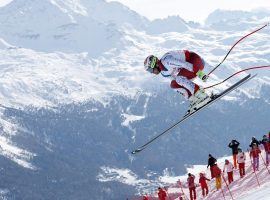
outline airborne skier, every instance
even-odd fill
[[[210,74],[212,74],[226,59],[236,45],[244,39],[249,36],[261,30],[269,25],[269,22],[263,26],[249,33],[238,40],[230,49],[221,62],[217,65],[207,74],[204,73],[205,62],[201,57],[194,52],[186,50],[169,51],[160,59],[153,55],[147,57],[144,62],[145,69],[149,72],[157,75],[160,74],[165,77],[171,77],[171,87],[181,94],[190,101],[190,105],[188,110],[184,116],[178,121],[162,132],[152,138],[147,142],[131,152],[133,154],[139,153],[144,150],[147,146],[178,125],[213,103],[217,101],[226,95],[235,90],[243,84],[247,82],[256,77],[256,74],[252,76],[249,74],[223,91],[217,94],[212,94],[210,97],[205,91],[205,90],[195,83],[193,81],[194,78],[198,77],[206,82]],[[270,68],[268,64],[267,66],[260,66],[247,68],[243,70],[237,72],[228,77],[222,81],[213,85],[206,87],[208,89],[216,86],[221,84],[225,82],[234,76],[245,71],[255,69]]]
[[[184,50],[177,50],[175,51],[169,51],[160,59],[153,55],[147,57],[144,62],[145,69],[149,72],[157,75],[160,74],[164,77],[168,77],[172,79],[171,84],[171,88],[175,90],[179,93],[183,95],[184,97],[190,101],[189,112],[195,107],[200,107],[210,101],[211,99],[207,93],[198,85],[192,81],[194,78],[198,77],[205,82],[208,77],[203,71],[205,63],[203,59],[198,55],[192,51]]]

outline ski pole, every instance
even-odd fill
[[[169,199],[170,200],[171,200],[169,193],[168,189],[169,191],[169,186],[168,186],[164,187],[164,188]]]
[[[234,200],[233,196],[232,195],[231,190],[230,190],[228,185],[225,179],[223,174],[222,173],[222,177],[225,183],[230,195],[232,199],[233,200]]]
[[[224,200],[226,200],[222,187],[221,190]]]
[[[184,194],[185,198],[188,199],[187,195],[184,193],[182,185],[181,181],[179,179],[179,183],[182,193],[183,194]]]
[[[267,66],[258,66],[247,68],[244,69],[236,72],[223,80],[219,82],[209,86],[205,87],[204,89],[206,89],[214,87],[223,83],[235,76],[243,72],[251,70],[260,69],[270,68],[270,65],[265,65]]]
[[[254,34],[255,32],[259,31],[264,28],[270,25],[269,24],[268,22],[267,24],[266,24],[263,26],[253,31],[239,39],[230,49],[226,55],[220,63],[213,69],[208,73],[208,76],[214,71],[225,61],[227,57],[231,52],[234,47],[241,41],[250,35]]]
[[[266,168],[269,174],[270,174],[269,168],[268,167],[262,155],[260,154],[261,157]],[[267,152],[266,151],[266,153],[267,153]]]
[[[252,167],[257,181],[259,187],[260,187],[260,183],[259,183],[256,171],[254,168],[255,168],[253,165],[253,163],[250,155],[251,168]]]

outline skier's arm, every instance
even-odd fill
[[[165,54],[161,59],[162,64],[170,71],[171,69],[178,70],[178,71],[182,68],[184,68],[188,70],[189,71],[193,71],[193,64],[190,63],[186,61],[186,56],[185,51],[181,51],[180,50],[176,51],[171,51]]]

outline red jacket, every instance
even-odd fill
[[[254,158],[254,157],[258,157],[261,152],[259,148],[254,148],[256,149],[252,149],[250,152],[250,156]]]
[[[195,182],[194,184],[195,178],[195,177],[196,176],[192,175],[190,176],[189,176],[187,180],[188,184],[189,189],[190,188],[194,188],[195,186]]]
[[[213,177],[217,177],[221,175],[221,169],[216,165],[215,164],[212,168],[213,172]]]
[[[159,199],[160,200],[166,200],[167,195],[165,191],[163,189],[159,189],[158,195]]]
[[[199,182],[202,188],[208,187],[207,186],[207,182],[205,181],[209,181],[211,180],[203,176],[201,176],[199,180]]]
[[[264,145],[265,151],[266,152],[270,152],[270,142],[266,142],[262,145]]]

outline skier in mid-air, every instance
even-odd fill
[[[192,81],[195,77],[199,77],[201,79],[205,82],[209,78],[203,71],[205,64],[204,60],[200,56],[195,53],[191,51],[185,50],[176,50],[174,51],[169,51],[160,59],[153,55],[147,57],[144,62],[145,69],[149,72],[157,75],[160,74],[165,77],[171,78],[171,88],[175,90],[179,93],[183,95],[184,97],[190,101],[189,112],[195,107],[199,107],[204,105],[211,100],[210,96],[198,85]]]

